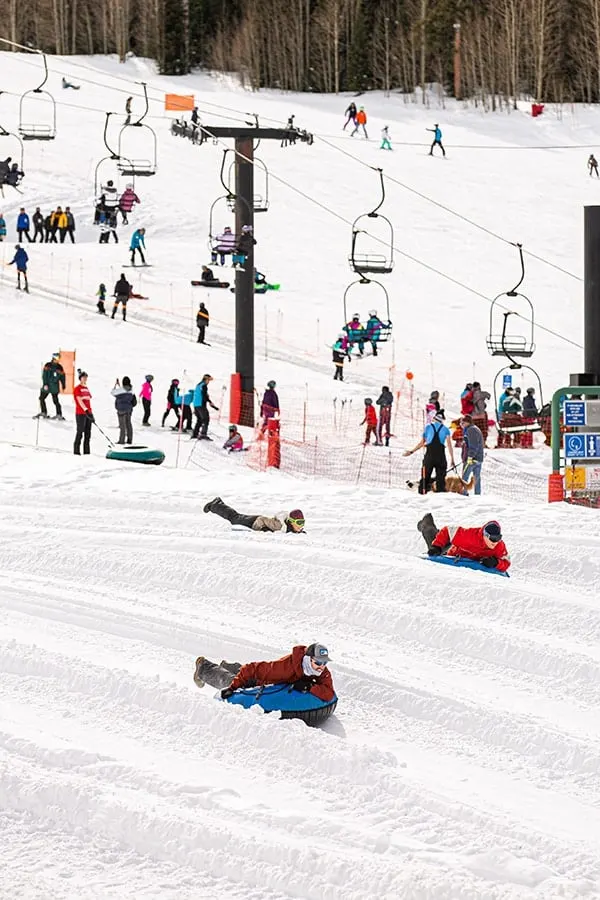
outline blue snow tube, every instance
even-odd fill
[[[145,446],[135,445],[114,445],[106,452],[106,458],[111,460],[126,461],[150,465],[161,465],[165,458],[165,454],[162,450],[152,449]]]
[[[257,704],[266,712],[280,711],[280,719],[288,719],[297,718],[302,719],[307,725],[315,727],[321,724],[332,715],[336,708],[338,700],[337,695],[330,701],[324,701],[310,693],[303,693],[293,690],[292,686],[287,683],[240,689],[234,692],[227,702],[249,708]]]
[[[442,555],[440,556],[423,556],[422,558],[429,561],[447,565],[457,568],[468,568],[494,574],[505,577],[510,577],[508,572],[500,571],[495,568],[489,568],[483,565],[478,561],[465,558]]]

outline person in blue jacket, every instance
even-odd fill
[[[422,469],[422,476],[418,487],[419,494],[426,494],[432,487],[433,473],[435,469],[435,488],[437,493],[445,492],[445,481],[447,469],[446,447],[449,452],[452,464],[452,468],[456,468],[454,458],[454,454],[450,431],[444,423],[445,418],[444,410],[439,410],[433,418],[432,422],[426,425],[422,438],[412,450],[405,451],[404,456],[408,456],[425,446],[425,452]]]
[[[30,227],[30,219],[24,208],[21,208],[19,214],[17,221],[17,230],[19,243],[22,243],[24,233],[29,242],[31,242],[31,237],[29,233]]]
[[[135,231],[132,236],[130,245],[131,257],[131,265],[135,265],[135,253],[138,252],[140,256],[142,264],[145,264],[145,258],[141,248],[145,249],[145,242],[144,238],[145,232],[145,228],[140,228]]]
[[[178,390],[174,397],[174,403],[176,407],[181,407],[180,420],[177,426],[172,426],[171,430],[175,431],[181,429],[186,432],[192,430],[192,404],[194,396],[194,390],[190,389],[182,396]]]
[[[434,134],[434,139],[431,146],[429,155],[433,155],[433,151],[436,146],[439,146],[441,150],[444,157],[445,157],[445,150],[442,143],[442,132],[438,124],[436,123],[433,129],[426,129]]]
[[[210,420],[209,406],[218,411],[218,407],[213,404],[208,393],[208,385],[213,380],[211,375],[205,374],[202,379],[197,385],[194,391],[193,399],[194,411],[196,418],[192,439],[197,439],[212,440],[207,433]]]
[[[20,291],[21,287],[21,274],[24,278],[24,290],[29,294],[27,274],[27,269],[28,255],[24,248],[17,244],[15,247],[15,254],[9,265],[16,264],[18,282],[17,287]]]

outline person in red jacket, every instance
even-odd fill
[[[318,642],[307,646],[299,644],[293,648],[291,653],[275,661],[266,661],[252,662],[246,664],[222,662],[218,665],[202,656],[197,658],[194,676],[194,681],[199,688],[206,684],[221,690],[221,699],[228,699],[237,689],[262,685],[287,683],[292,685],[294,690],[304,693],[309,693],[326,702],[332,701],[335,696],[332,678],[328,668],[329,656],[327,648]]]
[[[375,443],[378,444],[376,431],[377,425],[377,415],[371,398],[365,398],[365,416],[361,423],[361,425],[367,424],[364,444],[370,444],[370,439],[372,433],[375,437]]]
[[[478,528],[470,528],[445,526],[438,531],[432,516],[429,512],[418,522],[417,527],[427,544],[429,557],[444,555],[474,560],[489,568],[495,568],[501,572],[506,572],[511,564],[507,549],[502,539],[501,529],[498,521],[490,521]]]
[[[91,394],[87,386],[88,374],[80,369],[78,369],[79,382],[73,391],[73,395],[75,404],[76,422],[76,435],[74,443],[74,455],[81,455],[81,443],[83,438],[83,454],[86,455],[90,453],[90,447],[91,427],[94,420],[91,404]]]

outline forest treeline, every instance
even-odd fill
[[[132,53],[154,58],[164,74],[183,74],[196,67],[238,73],[250,88],[274,87],[286,90],[328,92],[380,89],[410,93],[429,83],[441,84],[446,92],[496,107],[526,96],[549,102],[600,102],[600,0],[143,0],[8,0],[0,0],[4,12],[2,38],[57,54]],[[457,59],[460,63],[460,84],[454,80]]]

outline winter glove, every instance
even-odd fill
[[[95,423],[95,419],[94,415],[90,412],[86,413],[87,417],[91,422],[91,423]]]
[[[310,683],[304,680],[295,681],[292,686],[293,690],[297,691],[301,693],[306,693],[310,692],[311,687]]]
[[[236,691],[230,687],[222,690],[220,695],[222,700],[226,700],[230,698],[234,693]]]
[[[442,554],[442,548],[436,546],[432,546],[428,551],[428,556],[433,557],[441,556]]]
[[[488,568],[497,568],[499,560],[495,557],[487,557],[480,560],[482,565]]]

